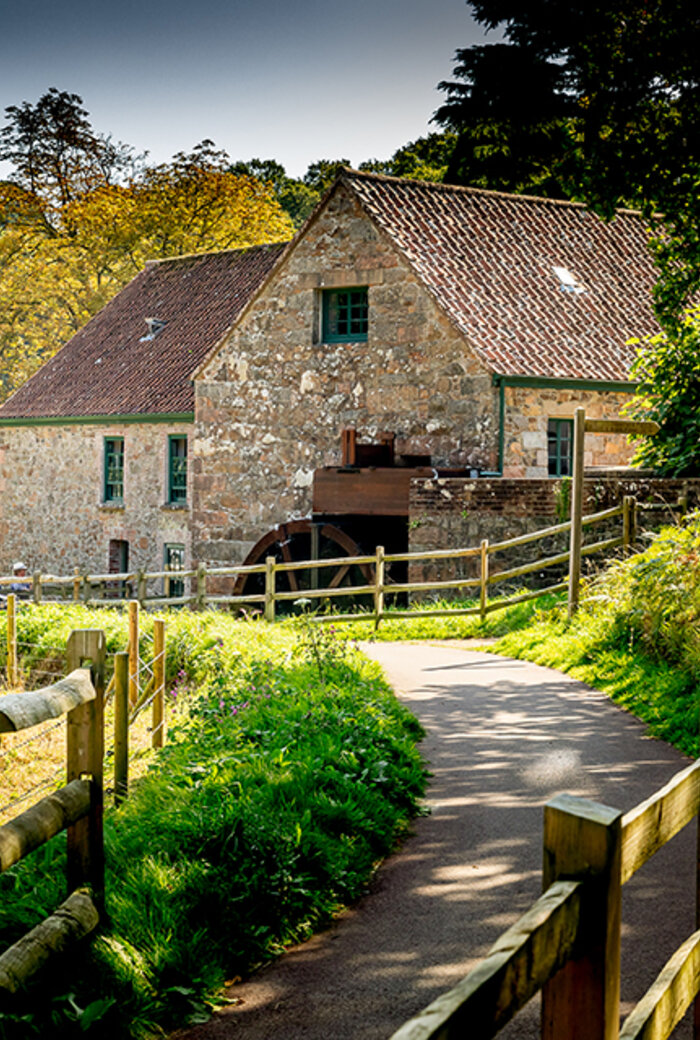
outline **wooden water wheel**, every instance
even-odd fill
[[[311,560],[335,559],[362,555],[361,549],[349,535],[332,524],[303,519],[282,523],[267,533],[257,542],[244,561],[244,565],[262,564],[270,555],[279,563],[301,562]],[[309,568],[277,573],[276,587],[279,592],[298,592],[301,599],[309,589],[350,587],[368,584],[373,581],[373,567],[367,564],[341,563],[321,568]],[[264,575],[240,575],[235,586],[234,595],[252,595],[264,592]],[[357,596],[354,601],[369,604],[372,599],[368,596]],[[350,604],[348,599],[337,598],[338,606],[342,609]]]

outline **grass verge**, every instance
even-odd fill
[[[429,617],[415,618],[410,615],[417,611],[434,611],[475,607],[475,600],[442,600],[418,603],[413,607],[402,610],[402,618],[382,620],[378,629],[374,628],[374,622],[362,620],[338,623],[335,629],[340,638],[358,640],[385,641],[417,641],[429,639],[465,639],[497,637],[526,626],[542,611],[554,606],[561,601],[559,596],[546,594],[531,601],[503,607],[488,614],[483,621],[477,615],[444,617]]]
[[[611,564],[584,589],[580,611],[569,623],[564,605],[535,613],[530,624],[504,636],[490,649],[500,653],[560,669],[608,694],[611,699],[647,723],[651,734],[667,741],[694,758],[699,752],[700,630],[700,518],[696,515],[681,525],[661,529],[644,551]]]
[[[237,622],[218,614],[178,614],[170,615],[172,697],[181,707],[167,745],[121,809],[107,813],[106,832],[108,921],[96,940],[57,965],[0,1017],[0,1036],[9,1040],[33,1036],[122,1038],[147,1036],[208,1014],[207,999],[225,979],[240,975],[307,936],[362,893],[379,859],[392,849],[417,811],[426,776],[415,745],[421,734],[419,724],[396,700],[376,667],[331,633],[307,633],[292,625],[267,626],[256,622]],[[58,838],[0,877],[0,944],[7,945],[57,906],[64,894],[64,839]],[[105,627],[110,652],[124,644],[125,620],[117,613],[58,608],[55,631],[50,630],[56,607],[23,609],[20,635],[40,649],[42,641],[59,646],[72,627]]]

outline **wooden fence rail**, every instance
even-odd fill
[[[103,727],[105,648],[104,632],[97,630],[80,630],[72,632],[67,645],[68,675],[50,686],[28,693],[0,696],[0,734],[30,729],[49,719],[67,715],[67,744],[66,785],[48,795],[0,828],[0,871],[4,871],[65,829],[68,846],[67,871],[68,899],[48,918],[0,955],[0,992],[16,993],[52,955],[63,952],[68,944],[90,933],[98,925],[103,901],[104,877],[104,856],[102,831],[104,734]]]
[[[117,804],[126,796],[128,787],[130,731],[136,721],[147,709],[151,708],[150,748],[163,748],[166,733],[165,698],[167,651],[166,622],[161,619],[153,619],[153,652],[144,659],[140,655],[141,638],[139,604],[133,601],[128,604],[129,609],[127,651],[123,654],[115,654],[114,671],[104,691],[105,705],[114,698],[114,797]],[[7,596],[7,684],[10,689],[19,689],[20,671],[17,638],[15,593]],[[21,693],[21,705],[28,705],[26,695]],[[62,690],[63,679],[54,686],[55,691]],[[140,734],[138,743],[142,743],[144,735]]]
[[[667,1040],[700,992],[700,930],[689,937],[670,959],[648,991],[619,1029],[620,987],[621,887],[655,852],[698,815],[700,808],[700,763],[694,762],[648,799],[627,813],[577,797],[561,794],[545,805],[543,870],[544,894],[496,943],[486,958],[455,987],[441,996],[392,1035],[391,1040],[472,1040],[489,1040],[541,989],[543,994],[541,1037],[551,1040]]]
[[[478,590],[474,607],[410,613],[412,617],[478,614],[483,618],[490,612],[525,600],[521,593],[489,602],[489,590],[500,583],[509,582],[551,567],[569,565],[568,588],[574,587],[577,600],[581,558],[619,548],[629,549],[636,541],[636,499],[626,496],[620,505],[581,517],[581,530],[622,517],[620,534],[581,547],[577,540],[576,559],[572,558],[571,549],[498,571],[490,562],[497,554],[572,531],[572,520],[495,543],[483,540],[479,547],[387,554],[380,545],[372,555],[281,562],[270,556],[261,564],[209,568],[202,564],[195,569],[179,571],[138,571],[110,574],[101,573],[66,576],[34,574],[31,597],[38,603],[52,586],[91,606],[129,604],[130,625],[135,624],[138,607],[185,606],[201,609],[207,606],[253,606],[261,608],[267,621],[274,621],[278,604],[303,600],[325,606],[344,598],[367,597],[373,609],[362,611],[362,617],[379,625],[383,619],[404,617],[404,612],[386,605],[386,597],[400,594]],[[385,577],[390,564],[470,560],[478,561],[478,576],[430,580],[392,582]],[[290,579],[290,591],[278,589],[277,575],[352,567],[363,568],[366,583],[334,587],[295,588],[299,581]],[[260,577],[263,590],[237,596],[207,592],[207,579],[238,578],[252,575]],[[134,705],[138,678],[138,662],[132,653],[130,664],[130,702]],[[315,615],[315,622],[357,620],[357,610],[343,614]],[[184,587],[190,582],[190,594],[168,596],[173,578]],[[149,583],[164,582],[164,592],[148,595]],[[564,583],[560,582],[524,598],[562,589]],[[0,587],[16,581],[13,577],[0,577]],[[8,641],[11,615],[8,608]],[[11,664],[8,656],[8,675]]]

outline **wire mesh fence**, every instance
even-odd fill
[[[0,824],[4,823],[31,805],[41,795],[45,795],[65,783],[66,760],[66,716],[58,720],[42,723],[27,736],[25,732],[3,734],[0,750]]]
[[[130,662],[127,706],[126,771],[130,783],[145,773],[156,749],[163,746],[166,731],[165,684],[167,653],[165,638],[165,621],[155,620],[152,633],[140,631],[138,605],[134,602],[130,609],[128,649]],[[37,798],[60,786],[65,779],[66,722],[62,719],[50,724],[43,724],[33,731],[31,737],[3,733],[0,744],[0,824],[30,806]],[[3,638],[0,629],[0,696],[7,693],[20,693],[50,685],[66,674],[66,649],[62,646],[24,639],[17,632],[15,611],[18,606],[14,601]],[[108,659],[105,695],[105,792],[116,796],[117,782],[115,771],[117,756],[115,733],[117,714],[115,702],[115,676],[113,659]]]

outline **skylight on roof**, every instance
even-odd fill
[[[140,338],[140,342],[147,342],[153,340],[165,326],[168,323],[164,320],[153,317],[147,317],[145,320],[147,327],[147,334]]]
[[[555,266],[551,269],[560,282],[560,289],[563,291],[578,294],[586,293],[586,290],[582,283],[565,267]]]

